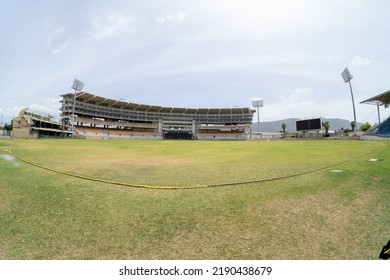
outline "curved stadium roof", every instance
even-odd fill
[[[370,98],[359,103],[363,104],[380,105],[386,105],[390,104],[390,90],[376,96]]]
[[[144,104],[132,103],[120,100],[111,99],[95,95],[85,92],[81,92],[76,94],[76,99],[83,102],[103,106],[127,110],[133,110],[146,112],[163,113],[197,114],[241,114],[254,113],[249,107],[219,108],[188,108],[170,107],[166,107],[154,105],[148,105]],[[74,96],[73,92],[61,96]]]

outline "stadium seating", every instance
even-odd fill
[[[390,137],[390,115],[386,120],[382,122],[374,128],[366,133],[366,135],[370,135],[382,137]]]
[[[96,127],[80,126],[76,126],[76,129],[81,138],[100,139],[162,139],[162,135],[158,133],[153,131],[141,130],[119,129],[111,128]]]
[[[134,103],[111,99],[86,92],[81,92],[76,94],[69,93],[62,95],[61,108],[62,123],[70,129],[76,128],[79,137],[85,138],[134,139],[198,139],[195,134],[200,133],[201,139],[236,140],[246,139],[249,135],[255,110],[248,107],[218,108],[190,108],[168,107]]]

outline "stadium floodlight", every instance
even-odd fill
[[[252,100],[252,106],[256,108],[257,112],[258,120],[258,133],[260,136],[260,125],[259,112],[259,108],[262,107],[263,107],[263,100],[259,98],[255,98],[253,99]]]
[[[84,85],[84,83],[76,79],[75,78],[72,86],[72,89],[76,90],[75,91],[75,92],[77,91],[81,91],[83,89]]]
[[[352,88],[351,84],[351,80],[353,77],[349,71],[348,68],[345,68],[341,75],[345,83],[349,83],[351,95],[353,108],[354,120],[354,134],[357,135],[357,129],[356,114],[354,100]]]
[[[77,91],[81,91],[83,89],[84,85],[84,83],[76,79],[75,78],[72,87],[75,91],[73,100],[72,117],[72,132],[74,132],[74,126],[75,116],[74,118],[75,113],[75,109],[76,97]]]

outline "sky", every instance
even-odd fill
[[[347,66],[353,76],[351,80],[358,122],[377,123],[377,106],[360,104],[363,100],[390,90],[389,72],[390,60],[388,11],[390,11],[390,1],[386,0],[199,0],[86,0],[82,1],[64,0],[0,0],[0,113],[3,123],[8,122],[24,108],[42,114],[49,114],[59,119],[60,95],[71,92],[74,78],[84,82],[84,90],[95,95],[130,102],[171,107],[212,108],[250,107],[254,98],[262,98],[265,106],[259,109],[260,121],[270,121],[288,118],[342,118],[353,121],[353,109],[349,85],[342,80],[341,73]],[[390,115],[390,110],[380,107],[381,119]]]

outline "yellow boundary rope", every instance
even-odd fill
[[[52,168],[37,164],[21,158],[15,155],[12,151],[12,147],[13,143],[11,143],[10,148],[3,150],[8,153],[18,160],[33,166],[60,174],[77,178],[96,182],[105,183],[124,186],[137,188],[154,189],[164,189],[168,190],[189,189],[208,188],[215,187],[230,186],[247,184],[260,183],[270,181],[278,180],[295,177],[324,170],[368,155],[369,154],[379,149],[379,148],[368,152],[362,155],[333,164],[301,172],[275,177],[266,178],[255,180],[244,181],[236,182],[231,182],[215,184],[202,185],[186,186],[159,186],[141,185],[128,183],[96,178],[68,172]]]
[[[37,164],[19,157],[15,155],[12,151],[12,144],[14,143],[11,143],[10,147],[4,151],[8,153],[20,161],[39,168],[50,171],[60,174],[77,178],[96,182],[105,183],[124,186],[137,188],[154,189],[188,189],[203,188],[207,188],[207,186],[205,185],[193,186],[160,186],[140,185],[123,182],[114,181],[103,179],[91,177],[74,173],[72,173],[52,168]]]

